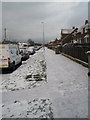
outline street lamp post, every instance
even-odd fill
[[[4,41],[6,41],[6,28],[4,28],[4,34],[5,36]]]
[[[43,24],[43,49],[44,47],[44,22],[40,22]]]
[[[90,42],[90,24],[89,22],[88,28],[89,40],[89,44]]]

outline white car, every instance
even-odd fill
[[[27,48],[29,55],[33,55],[35,52],[34,47],[28,47],[28,50]]]
[[[18,44],[13,44],[9,43],[11,44],[5,43],[7,44],[3,43],[5,44],[0,44],[0,68],[9,68],[13,70],[15,69],[15,66],[22,63],[22,59],[19,49]]]

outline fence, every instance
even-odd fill
[[[75,46],[69,45],[71,46],[66,46],[62,47],[62,52],[69,55],[73,57],[81,60],[85,62],[88,62],[88,58],[86,52],[89,51],[90,51],[90,46]]]

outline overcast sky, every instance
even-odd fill
[[[11,40],[26,41],[30,38],[36,42],[42,42],[43,36],[43,26],[41,22],[43,21],[44,22],[44,26],[45,40],[46,42],[56,38],[60,38],[60,30],[63,28],[71,28],[74,26],[79,27],[83,25],[84,25],[86,19],[88,19],[88,2],[3,2],[2,4],[2,32],[4,31],[3,29],[6,28],[7,28],[7,38]]]

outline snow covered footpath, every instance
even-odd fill
[[[28,61],[25,65],[27,64],[31,66],[38,66],[34,64],[37,63],[34,59],[38,58],[38,61],[43,61],[38,64],[39,65],[43,66],[43,70],[42,67],[31,67],[32,69],[27,70],[27,67],[20,66],[24,68],[22,73],[20,68],[15,71],[16,72],[15,77],[16,75],[19,81],[20,79],[20,83],[15,81],[17,87],[14,87],[14,90],[12,90],[13,86],[11,87],[12,84],[9,86],[5,83],[9,83],[3,81],[3,91],[2,98],[3,106],[2,104],[3,113],[3,117],[7,117],[14,118],[18,117],[23,118],[27,118],[25,117],[32,118],[81,118],[87,118],[88,116],[88,79],[89,79],[87,75],[88,69],[79,64],[78,64],[63,56],[59,54],[60,55],[55,55],[54,51],[50,50],[46,48],[45,53],[44,55],[44,51],[40,50],[36,55],[30,58],[34,60],[34,63],[30,64],[29,59]],[[44,79],[44,84],[40,83],[37,88],[37,84],[34,88],[30,86],[29,82],[34,82],[31,79],[31,76],[33,76],[32,78],[39,79],[40,77],[42,81],[38,81],[42,83]],[[36,75],[36,74],[39,68],[39,71],[44,71],[45,75],[44,73],[44,78],[39,76],[43,73],[43,72],[39,72],[40,75]],[[43,64],[44,62],[41,58],[43,58],[46,62],[47,67],[47,71],[45,72],[46,67],[44,65],[46,64]],[[14,76],[9,79],[13,80]],[[28,85],[27,83],[26,81],[28,81]],[[7,85],[7,87],[4,86]],[[32,71],[34,72],[29,72]],[[47,73],[47,78],[46,76]],[[16,89],[18,88],[19,90]],[[45,54],[45,58],[44,57]]]
[[[52,102],[54,110],[54,117],[57,118],[88,118],[88,81],[90,78],[87,74],[88,73],[88,69],[77,63],[59,54],[55,55],[55,52],[51,50],[47,49],[46,50],[46,56],[47,70],[48,76],[47,74],[48,84],[49,85],[48,87],[52,90],[47,90],[52,92],[50,92],[50,97],[52,100]]]

